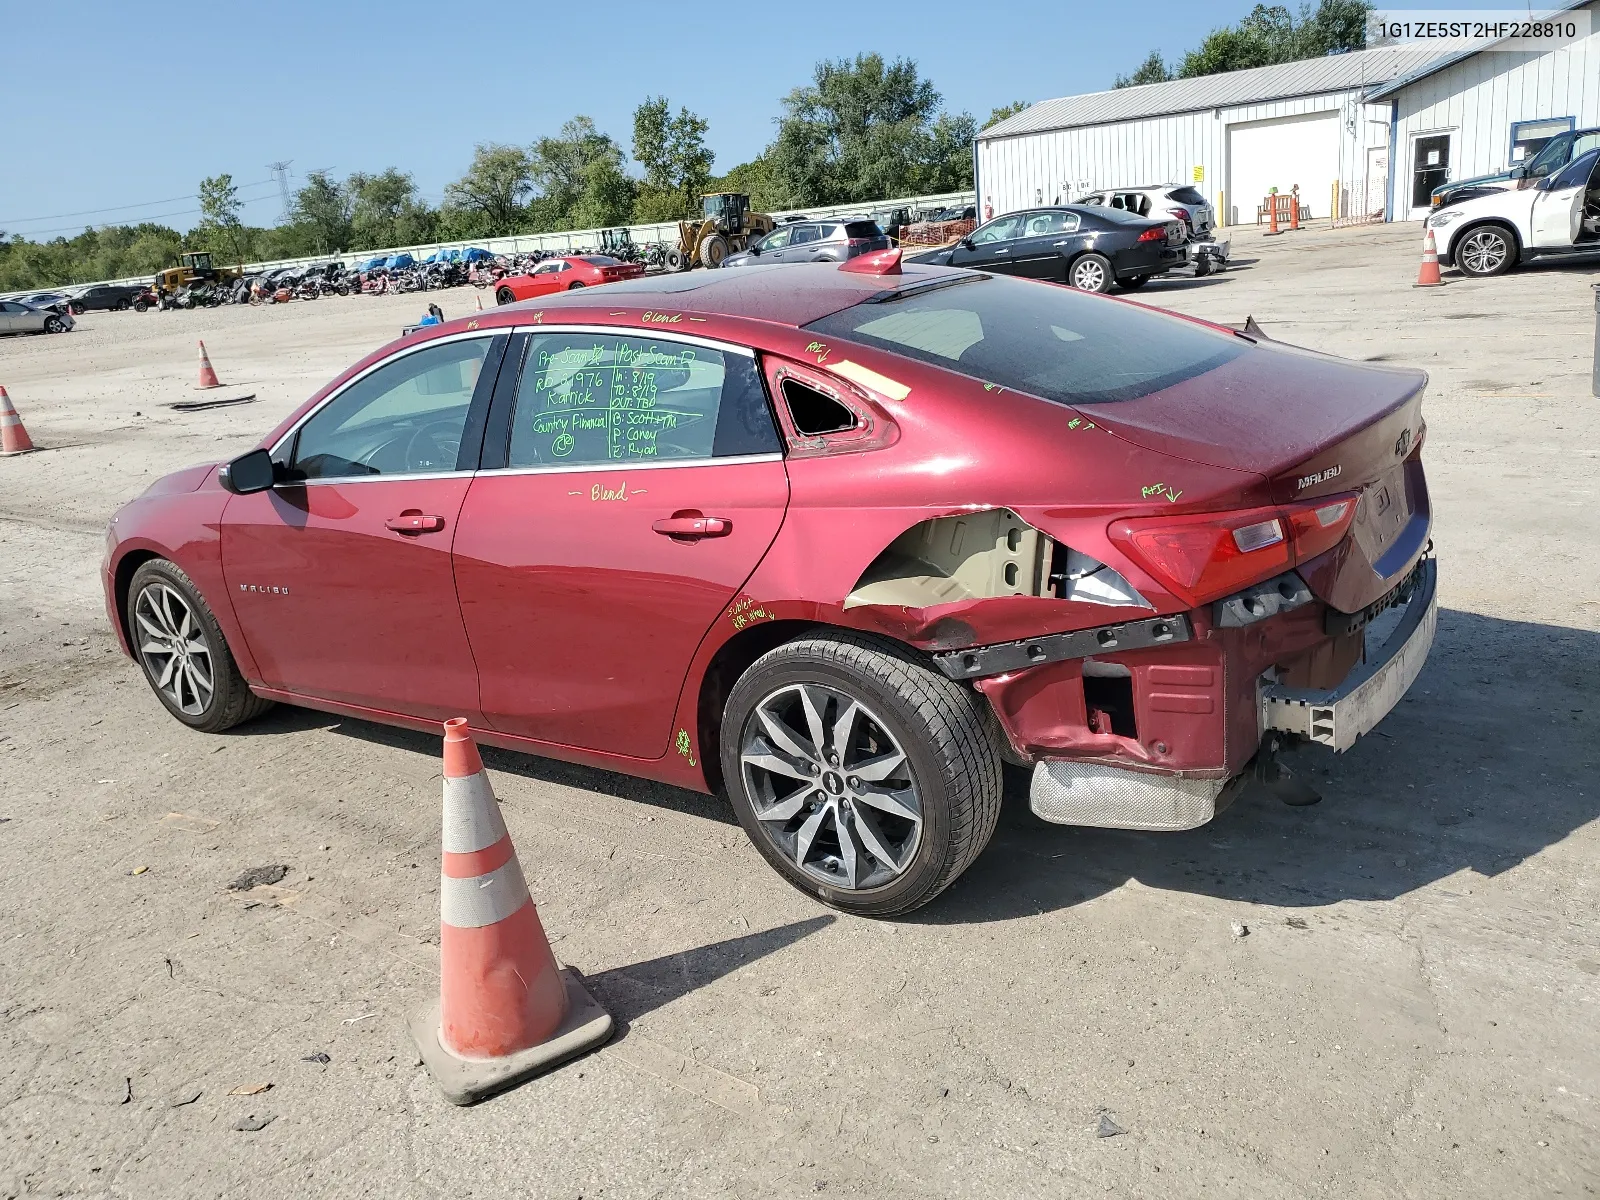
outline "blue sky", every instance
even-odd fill
[[[815,61],[870,51],[913,58],[942,93],[947,107],[983,118],[997,105],[1107,88],[1155,47],[1171,57],[1248,11],[1252,0],[1140,0],[1136,3],[914,3],[739,6],[669,3],[348,3],[277,0],[271,4],[72,1],[66,4],[8,4],[2,28],[10,92],[27,100],[0,125],[0,229],[44,240],[94,224],[150,218],[183,229],[195,223],[193,191],[203,176],[229,171],[241,188],[247,222],[271,225],[282,208],[266,163],[292,159],[292,183],[309,170],[408,170],[431,202],[467,167],[475,142],[530,143],[576,113],[588,114],[627,149],[634,106],[657,93],[706,117],[719,171],[754,156],[770,141],[783,94],[808,80]],[[724,37],[705,34],[718,12],[730,14]]]

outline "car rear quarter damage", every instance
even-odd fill
[[[817,624],[880,634],[920,651],[945,675],[973,689],[993,712],[997,752],[1035,769],[1034,807],[1050,821],[1150,829],[1188,828],[1211,819],[1272,732],[1341,748],[1391,707],[1425,657],[1432,625],[1403,647],[1368,645],[1361,612],[1411,605],[1413,634],[1432,605],[1431,561],[1424,558],[1431,515],[1419,458],[1421,375],[1389,372],[1367,377],[1351,364],[1267,346],[1251,352],[1271,357],[1222,368],[1260,394],[1231,394],[1232,421],[1257,423],[1233,450],[1219,453],[1174,426],[1159,401],[1132,404],[1125,424],[1115,403],[1078,409],[962,379],[864,347],[813,340],[768,359],[769,380],[791,445],[789,510],[774,545],[702,649],[700,719],[708,758],[714,759],[718,657],[726,670]],[[1234,585],[1185,590],[1130,550],[1129,528],[1164,531],[1244,513],[1250,530],[1278,523],[1284,545],[1277,569],[1246,571]],[[857,417],[850,431],[807,437],[785,410],[784,380],[825,389]],[[1277,401],[1261,384],[1270,378],[1292,394],[1298,374],[1308,392],[1348,385],[1293,430],[1294,416],[1265,420]],[[1326,713],[1361,671],[1385,675],[1356,702],[1346,701],[1339,744],[1325,734]]]

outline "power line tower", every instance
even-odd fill
[[[286,160],[266,165],[276,178],[279,186],[282,203],[282,221],[286,223],[290,220],[293,206],[288,178],[288,172],[293,160]]]

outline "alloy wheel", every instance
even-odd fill
[[[211,702],[215,685],[215,670],[212,649],[190,604],[180,592],[164,583],[152,583],[140,592],[134,608],[139,654],[152,683],[176,709],[193,717],[202,714]]]
[[[1502,264],[1509,251],[1503,236],[1488,230],[1481,230],[1469,235],[1462,247],[1461,256],[1463,266],[1472,274],[1484,274],[1492,272]]]
[[[804,874],[833,887],[855,891],[879,887],[901,875],[913,863],[921,838],[923,819],[919,789],[907,755],[883,721],[862,702],[835,689],[812,683],[797,683],[774,690],[757,705],[746,722],[739,756],[745,789],[760,828],[772,844]]]
[[[1080,290],[1098,291],[1103,288],[1105,281],[1105,274],[1099,263],[1092,261],[1084,261],[1076,265],[1073,270],[1073,285]]]

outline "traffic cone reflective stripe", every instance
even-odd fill
[[[1430,227],[1426,233],[1423,252],[1417,280],[1414,286],[1420,287],[1442,286],[1442,281],[1433,231]]]
[[[11,455],[26,453],[36,449],[23,424],[4,387],[0,385],[0,454]]]
[[[208,389],[222,386],[207,354],[203,340],[198,342],[199,350],[199,381],[196,389]]]
[[[479,755],[462,717],[446,723],[443,799],[443,846],[441,880],[441,988],[439,1005],[409,1022],[418,1050],[451,1101],[467,1104],[510,1086],[603,1042],[611,1035],[612,1019],[597,1006],[574,976],[557,965]]]

